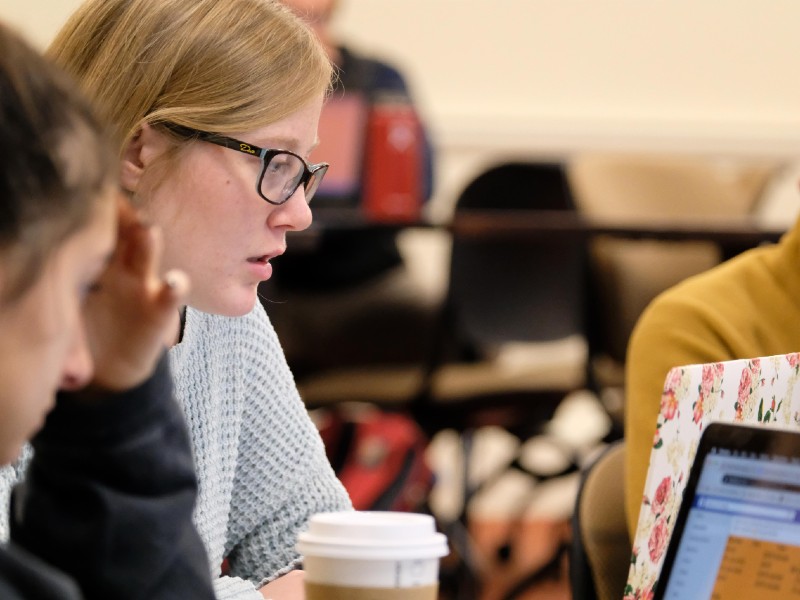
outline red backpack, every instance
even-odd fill
[[[367,510],[416,511],[424,507],[433,484],[434,476],[426,461],[427,438],[415,421],[405,413],[385,411],[369,405],[354,410],[348,406],[319,410],[315,416],[330,462],[342,483],[349,493],[355,509]]]

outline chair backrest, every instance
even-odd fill
[[[568,176],[578,210],[588,215],[609,218],[645,218],[653,221],[675,219],[701,219],[716,216],[744,215],[752,211],[775,168],[774,164],[766,162],[719,160],[696,156],[602,153],[589,153],[571,158],[568,169]],[[591,246],[592,266],[597,288],[597,319],[605,324],[594,341],[595,350],[604,351],[619,362],[624,362],[628,338],[642,311],[656,295],[686,278],[715,266],[723,257],[718,247],[710,242],[669,242],[646,240],[596,239]]]
[[[648,218],[697,217],[750,213],[755,206],[762,190],[775,170],[775,164],[759,162],[737,162],[689,156],[669,155],[607,153],[579,155],[570,161],[569,178],[581,210],[593,215]]]
[[[582,239],[549,237],[538,239],[475,239],[454,234],[450,269],[449,300],[458,330],[472,343],[483,346],[512,341],[546,341],[559,339],[583,332],[585,245]],[[482,173],[465,188],[455,206],[455,218],[461,209],[518,209],[558,211],[574,211],[574,204],[563,168],[560,164],[510,163],[496,166]]]
[[[570,580],[573,600],[618,600],[623,597],[630,562],[631,546],[624,509],[624,440],[609,445],[583,473],[573,515],[573,532],[570,562]]]

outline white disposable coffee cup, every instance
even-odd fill
[[[425,590],[433,590],[433,598],[438,585],[439,559],[448,554],[446,536],[436,532],[433,518],[428,515],[412,513],[369,511],[349,511],[332,513],[321,513],[311,517],[308,530],[299,535],[297,549],[304,557],[305,576],[307,584],[325,586],[329,598],[333,593],[332,588],[347,588],[349,592],[346,597],[356,598],[355,589],[370,588],[374,590],[372,597],[398,598],[390,590],[407,589],[421,589],[419,595],[402,597],[427,598]],[[375,594],[379,587],[386,592]]]

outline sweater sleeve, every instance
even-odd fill
[[[256,589],[254,584],[247,580],[236,577],[223,576],[214,580],[214,589],[217,600],[263,600],[263,596]]]
[[[625,433],[626,447],[625,502],[630,537],[635,535],[656,428],[666,376],[672,367],[725,360],[733,357],[728,343],[730,324],[706,302],[700,297],[684,294],[682,288],[675,288],[656,299],[643,314],[636,326],[629,342],[626,365],[626,380]]]
[[[12,490],[23,478],[32,457],[32,449],[29,443],[25,443],[22,448],[19,456],[14,463],[6,465],[0,466],[0,543],[4,543],[8,541],[9,537],[9,516],[8,511],[10,504]]]
[[[137,388],[118,394],[97,394],[87,399],[84,394],[60,394],[55,409],[51,412],[42,431],[33,439],[34,455],[24,483],[14,493],[11,522],[11,540],[75,578],[87,598],[128,598],[153,599],[186,597],[195,599],[214,598],[205,550],[191,519],[197,487],[189,441],[180,411],[171,396],[172,388],[166,361],[162,359],[153,377]]]
[[[237,467],[234,482],[226,553],[231,569],[230,574],[253,581],[257,587],[299,566],[301,560],[294,547],[299,532],[305,528],[310,516],[318,512],[353,509],[347,492],[336,477],[327,459],[320,436],[300,398],[276,335],[262,308],[258,331],[250,335],[241,364],[245,364],[246,398],[241,426]]]

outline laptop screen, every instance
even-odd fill
[[[330,167],[318,190],[318,197],[314,203],[319,203],[320,199],[345,199],[352,200],[358,194],[361,182],[364,145],[368,114],[368,103],[362,93],[350,92],[346,94],[336,94],[329,97],[324,104],[320,118],[318,130],[319,144],[310,155],[310,162],[330,162]]]
[[[683,507],[670,546],[673,553],[667,568],[664,599],[711,598],[718,600],[749,598],[800,598],[800,459],[797,455],[800,451],[796,443],[791,447],[785,446],[778,452],[759,446],[738,448],[713,444],[700,456],[702,468],[693,488],[688,487]],[[773,429],[775,436],[785,434]]]

